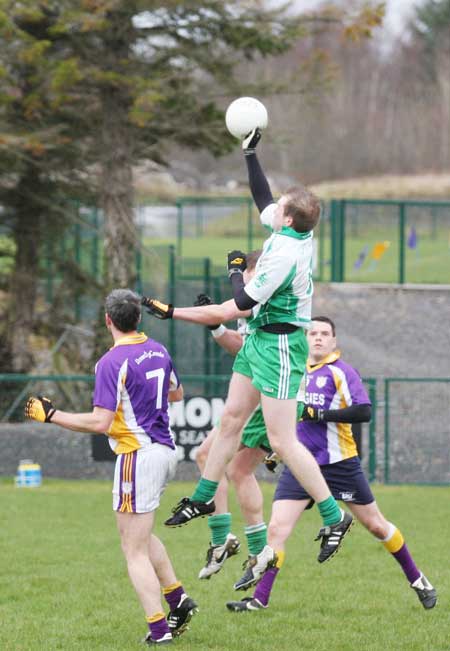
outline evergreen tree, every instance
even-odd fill
[[[44,240],[53,240],[71,218],[66,203],[72,197],[96,197],[104,218],[105,291],[114,286],[133,286],[137,237],[133,214],[133,167],[143,160],[163,161],[169,145],[208,150],[217,156],[227,151],[234,142],[225,131],[223,116],[224,98],[253,93],[263,57],[280,55],[310,29],[288,10],[288,6],[270,10],[264,2],[239,0],[165,0],[0,0],[0,146],[2,150],[0,198],[16,244],[15,270],[11,282],[8,337],[15,370],[29,370],[32,361],[30,339],[36,319],[37,285]],[[363,2],[363,13],[348,24],[348,37],[364,34],[379,20],[380,8],[371,13]],[[235,77],[235,68],[243,59],[254,62],[254,80],[241,86]],[[329,22],[343,20],[341,11]]]

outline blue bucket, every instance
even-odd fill
[[[42,485],[42,474],[40,465],[30,460],[20,460],[15,481],[15,485],[18,487],[38,487]]]

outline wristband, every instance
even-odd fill
[[[215,338],[215,339],[221,337],[226,331],[227,329],[222,323],[219,327],[211,331],[212,336]]]

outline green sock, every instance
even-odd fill
[[[208,525],[211,531],[211,541],[212,545],[221,545],[225,543],[227,535],[231,530],[231,522],[232,520],[231,513],[226,513],[210,516],[208,518]]]
[[[324,526],[334,525],[340,522],[342,516],[341,511],[334,497],[330,495],[327,499],[317,504],[319,511],[323,521]]]
[[[191,498],[192,501],[198,501],[206,503],[210,501],[214,498],[219,482],[208,480],[201,477],[197,485]]]
[[[247,540],[248,547],[250,555],[256,555],[261,552],[263,548],[267,545],[267,525],[263,522],[257,525],[247,526],[245,528],[245,533]]]

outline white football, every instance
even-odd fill
[[[258,99],[251,97],[242,97],[233,101],[227,108],[225,118],[226,126],[229,132],[237,138],[242,139],[250,132],[254,129],[258,127],[262,129],[266,128],[268,123],[268,114],[266,108]]]

